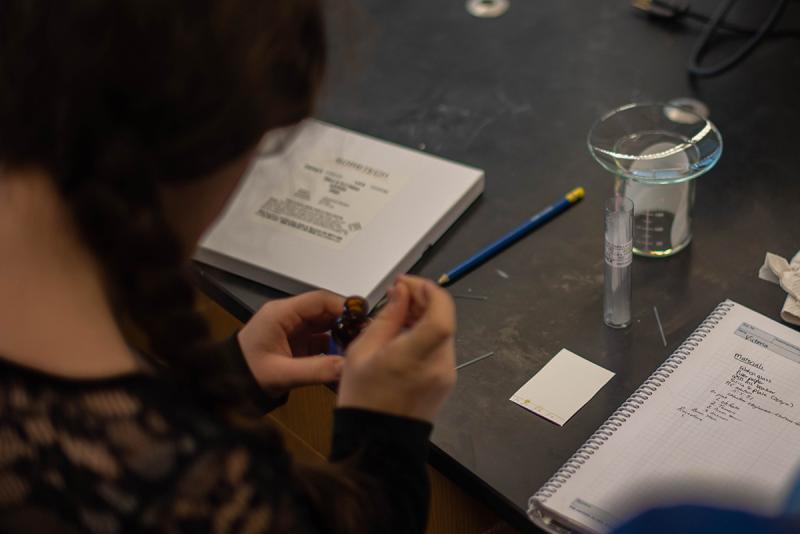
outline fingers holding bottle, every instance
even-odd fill
[[[404,275],[398,282],[399,285],[408,285],[411,298],[407,320],[409,329],[401,342],[408,344],[409,351],[424,356],[432,354],[438,346],[447,341],[452,341],[455,335],[456,325],[455,305],[451,296],[443,289],[428,280]]]
[[[348,350],[342,379],[339,390],[339,406],[358,407],[432,421],[455,381],[454,357],[455,308],[449,294],[432,283],[416,277],[405,276],[398,279],[390,294],[390,301],[370,325],[353,343]]]

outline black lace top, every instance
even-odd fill
[[[71,380],[54,377],[0,360],[0,529],[4,532],[82,532],[109,533],[137,531],[196,532],[328,532],[357,529],[387,532],[424,532],[429,494],[425,465],[430,424],[357,409],[338,409],[335,414],[332,465],[328,470],[295,467],[276,432],[261,422],[259,431],[244,431],[198,408],[187,391],[180,391],[171,383],[153,376],[137,375],[101,380]],[[339,509],[326,504],[347,493],[346,507]],[[244,361],[237,344],[228,357]]]

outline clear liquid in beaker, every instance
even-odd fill
[[[620,164],[627,176],[617,175],[616,192],[631,199],[636,207],[634,219],[634,253],[646,256],[667,256],[675,253],[687,246],[691,240],[691,212],[694,201],[694,180],[674,181],[676,177],[690,174],[691,166],[700,159],[697,150],[688,140],[670,132],[658,131],[650,131],[627,135],[616,143],[615,149],[628,154],[639,154],[637,159],[622,160]],[[664,179],[663,183],[654,182],[653,179]],[[635,177],[640,177],[648,182],[637,181]]]

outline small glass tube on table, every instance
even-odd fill
[[[625,328],[631,324],[631,280],[633,237],[633,222],[634,206],[631,200],[623,196],[615,196],[607,200],[605,204],[605,263],[604,321],[609,327],[618,328]]]

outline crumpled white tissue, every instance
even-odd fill
[[[778,255],[767,252],[764,264],[760,269],[758,274],[760,279],[779,284],[787,293],[787,298],[781,312],[782,319],[793,324],[800,325],[800,251],[792,258],[791,262]]]

